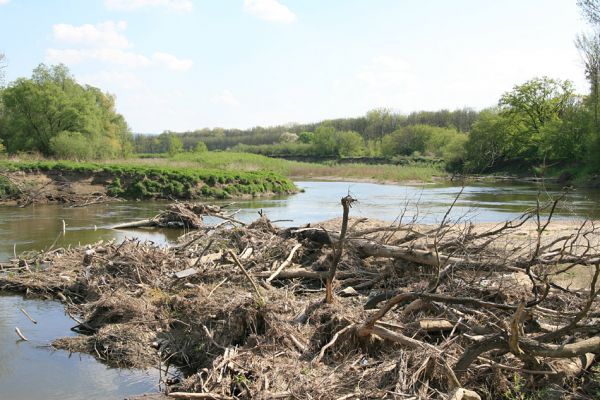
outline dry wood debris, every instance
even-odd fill
[[[347,217],[352,198],[344,198],[344,218],[317,225],[282,229],[273,225],[265,215],[246,227],[229,218],[217,227],[198,224],[170,248],[132,240],[104,243],[73,249],[59,249],[5,266],[11,273],[0,274],[0,289],[18,290],[63,299],[69,312],[82,316],[75,329],[85,335],[55,341],[55,347],[88,352],[115,366],[150,366],[162,362],[180,367],[185,377],[169,380],[171,398],[260,399],[387,399],[428,398],[441,399],[514,398],[515,393],[548,398],[585,398],[598,389],[590,371],[600,350],[600,305],[598,299],[600,267],[600,237],[596,222],[584,220],[568,223],[552,221],[556,201],[539,207],[514,220],[495,226],[477,226],[467,221],[452,221],[448,212],[436,227],[407,223],[385,224]],[[179,218],[194,208],[175,206]],[[179,273],[193,268],[195,274]]]

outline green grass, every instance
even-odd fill
[[[392,165],[388,164],[382,165],[361,164],[313,163],[291,161],[247,153],[225,152],[208,152],[200,154],[183,153],[169,159],[156,159],[136,160],[136,162],[147,162],[184,167],[198,166],[204,168],[213,168],[227,170],[260,171],[269,171],[296,179],[362,179],[378,181],[388,181],[401,182],[412,181],[431,182],[435,176],[442,176],[446,175],[441,165],[437,164],[416,163],[407,165]]]
[[[274,173],[263,171],[245,171],[226,169],[208,168],[192,163],[186,167],[175,163],[158,163],[153,160],[146,161],[138,159],[114,162],[88,163],[69,161],[27,160],[12,160],[0,161],[0,170],[8,171],[45,172],[58,172],[65,174],[89,175],[106,186],[109,194],[117,197],[141,199],[152,198],[173,198],[190,199],[199,197],[226,198],[244,195],[259,195],[265,193],[291,193],[297,190],[290,180]]]

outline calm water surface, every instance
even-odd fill
[[[87,355],[73,355],[60,351],[53,352],[44,346],[54,339],[71,334],[69,329],[74,323],[64,314],[62,305],[54,302],[25,300],[17,296],[0,296],[0,399],[26,399],[41,398],[53,400],[122,398],[130,394],[156,390],[157,377],[150,373],[109,369]],[[363,183],[302,181],[296,183],[305,192],[286,197],[239,201],[230,209],[240,211],[235,218],[250,222],[258,217],[257,211],[263,209],[272,220],[285,220],[279,224],[290,226],[320,221],[341,216],[340,198],[348,194],[359,200],[351,209],[351,216],[373,218],[392,221],[403,213],[405,222],[413,218],[422,223],[439,222],[460,190],[459,185],[439,184],[418,186],[386,185]],[[151,217],[167,205],[160,202],[123,202],[79,208],[68,208],[58,205],[37,206],[24,208],[0,207],[0,261],[11,258],[13,253],[82,244],[135,237],[165,245],[184,232],[171,230],[113,230],[109,228],[117,223]],[[546,187],[534,184],[500,182],[475,184],[465,187],[451,214],[453,218],[467,218],[479,222],[499,222],[516,217],[529,208],[534,206],[539,195],[542,201],[560,193],[560,187]],[[600,217],[600,191],[576,190],[568,195],[568,207],[557,210],[557,218]],[[13,329],[18,325],[32,342],[18,342]],[[18,310],[24,307],[40,324],[34,325]],[[64,221],[66,225],[66,235],[60,235]]]
[[[359,201],[351,209],[351,216],[373,218],[392,221],[404,212],[404,221],[415,218],[422,223],[434,223],[440,220],[460,190],[458,185],[439,184],[418,186],[388,185],[365,183],[301,181],[296,184],[305,191],[292,196],[236,202],[230,209],[242,209],[236,217],[247,222],[256,219],[258,210],[264,210],[272,220],[286,220],[279,223],[285,226],[297,225],[339,217],[341,213],[340,198],[349,193]],[[174,239],[183,232],[172,230],[111,230],[111,226],[121,222],[151,217],[167,205],[161,202],[123,202],[110,204],[95,205],[83,208],[68,208],[58,205],[37,206],[24,208],[0,207],[0,260],[5,260],[24,251],[48,249],[56,240],[55,247],[90,243],[115,238],[119,241],[127,237],[136,237],[162,244]],[[560,186],[547,187],[530,183],[516,183],[500,182],[475,184],[465,187],[452,212],[452,218],[468,218],[477,222],[498,222],[517,217],[525,210],[534,206],[539,195],[542,202],[550,197],[560,195]],[[568,207],[557,210],[557,218],[600,217],[600,191],[578,189],[568,194]],[[66,224],[66,236],[61,235],[63,219]],[[207,217],[206,223],[213,222]]]
[[[54,351],[48,346],[53,339],[72,335],[69,329],[76,323],[65,315],[63,305],[53,301],[31,300],[13,295],[0,295],[0,400],[20,400],[43,399],[47,400],[104,399],[122,399],[130,395],[157,391],[158,379],[158,371],[138,371],[111,369],[98,362],[92,356],[81,354],[70,355],[67,351]],[[15,332],[15,327],[19,327],[29,341],[20,341]],[[25,309],[38,323],[34,325],[19,309]]]

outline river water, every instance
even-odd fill
[[[120,399],[132,394],[157,391],[158,371],[128,371],[109,369],[90,356],[50,350],[47,346],[53,339],[73,334],[68,329],[75,324],[64,312],[61,303],[26,299],[13,295],[1,295],[0,300],[0,399],[19,400],[41,398],[52,400],[79,399]],[[305,181],[295,183],[304,191],[293,196],[239,201],[230,208],[241,211],[235,217],[248,222],[258,217],[257,212],[262,209],[273,221],[282,220],[279,225],[292,226],[339,217],[341,213],[340,198],[349,194],[358,200],[351,210],[351,217],[364,217],[392,221],[403,214],[404,221],[415,219],[422,224],[439,222],[462,188],[458,185],[442,184],[412,186],[363,183]],[[0,207],[0,260],[6,260],[19,253],[95,242],[99,240],[122,240],[127,237],[135,237],[165,245],[183,232],[170,230],[111,230],[111,226],[122,222],[151,217],[158,213],[167,204],[159,202],[122,202],[78,208],[68,208],[58,205],[37,206],[24,208]],[[473,184],[464,188],[451,213],[452,218],[470,219],[476,222],[498,222],[517,217],[526,209],[535,206],[537,199],[542,202],[561,193],[561,188],[529,183],[497,182]],[[600,218],[600,191],[579,189],[568,194],[567,206],[557,210],[556,218]],[[19,325],[30,342],[19,342],[13,329]],[[39,323],[35,326],[20,312],[20,308],[26,309]],[[63,220],[66,230],[62,236]]]

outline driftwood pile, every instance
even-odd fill
[[[11,274],[0,275],[0,289],[21,290],[61,298],[73,315],[82,318],[74,329],[86,335],[55,341],[55,347],[88,352],[111,364],[121,366],[176,365],[183,374],[176,377],[165,371],[168,395],[173,398],[238,399],[491,399],[594,398],[599,388],[596,356],[600,353],[600,303],[598,299],[600,267],[600,236],[594,221],[553,222],[556,201],[523,214],[520,218],[492,227],[449,218],[450,209],[437,225],[425,226],[401,219],[392,225],[350,218],[353,198],[342,198],[343,219],[317,225],[282,229],[274,226],[264,215],[248,227],[230,222],[217,227],[203,226],[184,235],[176,245],[166,248],[132,240],[51,252],[15,265]],[[38,269],[23,266],[44,265]]]
[[[235,223],[243,226],[245,224],[233,218],[236,213],[229,213],[225,212],[224,208],[216,205],[208,205],[200,203],[173,203],[168,206],[168,208],[152,218],[123,223],[113,226],[113,229],[120,229],[150,227],[154,227],[180,229],[199,229],[204,226],[203,217],[208,216],[221,219],[225,222]]]

